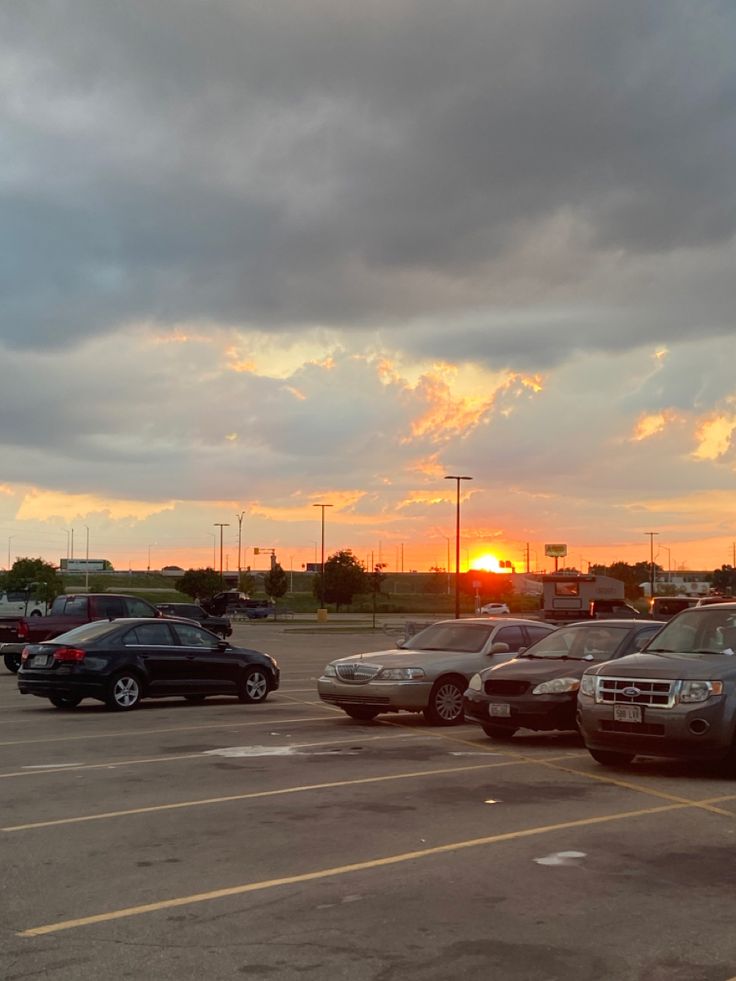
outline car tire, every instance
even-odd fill
[[[259,667],[250,667],[245,671],[240,680],[239,693],[239,700],[244,703],[255,704],[265,701],[270,690],[270,679],[266,670]]]
[[[81,696],[61,695],[49,696],[49,700],[55,708],[65,710],[63,709],[70,710],[76,708],[82,700]]]
[[[42,614],[40,610],[32,610],[30,614],[31,617],[38,617],[42,616]]]
[[[424,717],[431,725],[442,726],[448,726],[460,724],[464,721],[463,702],[463,695],[467,685],[466,680],[455,677],[445,677],[437,680],[430,693],[428,706],[423,710]]]
[[[206,700],[206,696],[202,694],[198,695],[189,695],[185,696],[185,700],[190,703],[195,704],[201,704]]]
[[[517,727],[510,727],[495,725],[484,724],[482,727],[485,734],[490,738],[497,741],[510,741],[517,731]]]
[[[5,654],[3,658],[5,666],[10,673],[17,673],[21,665],[21,655],[16,653],[17,654]]]
[[[362,721],[367,722],[371,721],[378,715],[380,710],[376,708],[365,706],[341,705],[340,708],[351,718],[357,721]]]
[[[588,749],[589,752],[595,761],[604,766],[612,767],[621,766],[625,766],[631,763],[636,754],[604,750],[598,750]]]
[[[111,678],[108,684],[105,696],[105,703],[108,709],[115,711],[130,711],[139,707],[142,697],[142,687],[140,679],[135,673],[122,671],[118,673]]]

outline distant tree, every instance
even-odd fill
[[[177,582],[177,590],[194,599],[209,600],[218,592],[222,590],[221,576],[211,568],[205,569],[189,569]]]
[[[723,564],[721,568],[713,571],[711,578],[713,589],[722,594],[731,595],[736,592],[736,570],[733,566]]]
[[[22,558],[16,560],[8,572],[0,576],[0,588],[7,590],[22,591],[28,590],[30,594],[45,602],[50,603],[59,595],[64,592],[64,583],[54,566],[39,558]]]
[[[315,595],[319,598],[321,603],[335,603],[337,612],[341,605],[349,604],[355,594],[369,591],[366,573],[364,567],[354,555],[351,550],[342,550],[329,557],[325,563],[324,572],[324,595],[321,595],[321,575],[316,575],[313,587]]]
[[[239,579],[239,590],[249,596],[256,590],[256,578],[249,572],[241,572]]]
[[[264,575],[263,580],[263,585],[264,591],[269,598],[275,600],[285,595],[288,589],[288,579],[284,570],[280,564],[276,562],[271,570]]]

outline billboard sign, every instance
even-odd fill
[[[545,555],[548,557],[561,558],[567,556],[567,544],[545,544]]]

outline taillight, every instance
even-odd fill
[[[66,662],[80,662],[84,660],[86,652],[84,650],[70,647],[60,647],[54,652],[53,657],[55,661]]]
[[[30,651],[28,646],[27,648],[27,646],[23,648],[21,655],[21,661],[23,662],[27,661],[30,655]]]
[[[30,632],[28,624],[22,621],[17,625],[17,634],[20,639],[29,639],[30,635]]]

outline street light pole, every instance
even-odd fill
[[[86,549],[85,572],[85,591],[88,592],[89,590],[89,527],[85,525],[86,533]]]
[[[321,508],[321,562],[320,585],[320,608],[324,609],[324,580],[325,560],[324,556],[325,550],[325,509],[334,505],[318,503],[312,506]]]
[[[229,523],[213,523],[213,525],[220,528],[220,573],[221,585],[224,581],[223,574],[223,527],[229,527]]]
[[[242,569],[241,560],[242,525],[242,523],[245,512],[243,511],[236,515],[238,522],[239,531],[238,532],[238,575],[239,577],[238,588],[240,588],[240,577]]]
[[[645,532],[644,534],[650,536],[650,599],[653,598],[655,590],[655,576],[654,561],[653,540],[654,536],[658,535],[658,532]]]
[[[453,475],[447,475],[444,479],[456,480],[456,539],[455,562],[455,619],[460,619],[460,582],[459,578],[460,558],[460,482],[464,480],[472,480],[473,478],[469,476]]]

